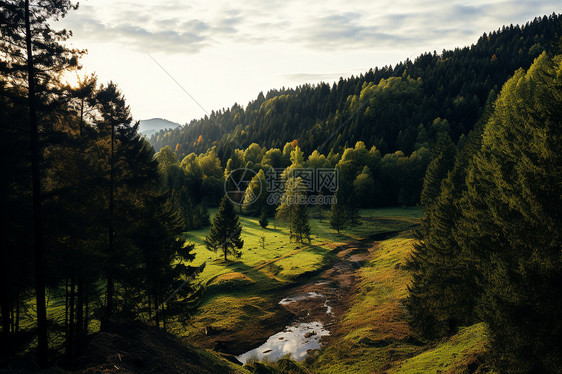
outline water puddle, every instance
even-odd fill
[[[314,298],[322,297],[324,296],[315,292],[309,292],[306,294],[300,295],[292,297],[283,298],[279,303],[281,305],[286,305],[292,303],[298,302],[304,300]]]
[[[332,307],[328,305],[328,301],[327,298],[323,306],[326,308],[326,314],[332,314]]]
[[[320,338],[329,335],[329,331],[325,329],[322,322],[313,322],[309,323],[302,323],[289,326],[283,331],[271,336],[264,344],[257,348],[236,357],[239,361],[245,364],[248,359],[276,361],[285,355],[290,354],[292,359],[301,360],[305,358],[308,351],[320,348]]]

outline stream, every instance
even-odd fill
[[[309,352],[320,348],[332,334],[329,330],[335,328],[342,315],[348,307],[351,297],[354,293],[358,278],[356,272],[370,256],[377,246],[373,241],[375,237],[342,246],[337,253],[338,258],[332,265],[317,276],[311,282],[294,287],[285,293],[277,303],[295,316],[294,320],[281,331],[269,336],[263,344],[236,357],[241,362],[245,364],[248,360],[266,361],[276,361],[282,357],[288,355],[293,359],[299,361],[305,359]]]
[[[284,331],[280,332],[269,337],[264,344],[237,357],[238,360],[244,364],[250,359],[261,361],[265,359],[271,361],[276,361],[286,355],[290,355],[292,359],[299,361],[305,358],[309,350],[320,349],[320,341],[321,337],[330,335],[329,331],[325,329],[322,322],[311,322],[309,323],[296,323],[287,327]]]

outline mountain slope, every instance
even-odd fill
[[[156,133],[160,131],[172,130],[182,125],[165,119],[159,118],[154,118],[152,119],[144,120],[140,120],[139,132],[145,136],[149,137]]]
[[[294,89],[272,90],[243,107],[237,104],[227,109],[213,112],[208,116],[171,131],[160,131],[149,138],[156,151],[167,145],[176,150],[180,159],[191,152],[202,153],[215,144],[222,159],[229,158],[233,148],[245,147],[254,142],[266,147],[281,147],[296,138],[306,154],[324,144],[320,151],[327,154],[331,149],[338,151],[347,144],[352,146],[358,140],[364,141],[368,147],[375,145],[383,154],[400,149],[407,153],[426,143],[431,146],[434,134],[445,128],[455,142],[472,128],[481,115],[487,103],[491,102],[505,81],[519,68],[527,68],[543,50],[554,51],[560,48],[559,40],[561,17],[554,14],[548,17],[539,17],[523,26],[509,26],[481,37],[475,45],[450,51],[426,53],[412,61],[408,60],[392,67],[375,68],[360,76],[343,79],[333,84],[303,85]]]

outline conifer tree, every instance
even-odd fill
[[[260,213],[259,223],[262,228],[267,228],[268,224],[269,224],[268,219],[267,213],[265,209],[263,209],[261,215]]]
[[[290,225],[291,229],[290,230],[291,234],[290,238],[302,243],[306,240],[310,243],[310,228],[308,212],[308,208],[305,204],[297,204],[291,219]]]
[[[336,202],[332,204],[330,212],[330,224],[333,229],[337,230],[338,234],[344,229],[348,221],[346,212],[343,206],[336,201]],[[338,198],[338,193],[335,194],[337,200],[337,196]]]
[[[267,208],[266,179],[264,171],[260,169],[258,173],[253,176],[249,184],[244,193],[244,199],[242,203],[242,209],[243,213],[255,216],[259,215]]]
[[[481,146],[468,170],[467,191],[462,201],[462,218],[459,223],[458,239],[478,261],[482,279],[483,294],[479,308],[480,316],[488,325],[491,342],[491,353],[498,371],[516,373],[560,373],[560,353],[562,338],[561,300],[562,264],[560,245],[562,238],[562,202],[560,198],[562,151],[562,56],[553,58],[543,53],[527,72],[520,70],[505,84],[495,105],[494,113],[486,125]]]
[[[422,191],[421,192],[420,204],[425,207],[430,206],[432,202],[436,199],[439,194],[441,187],[441,182],[446,178],[448,171],[454,166],[455,147],[449,136],[447,136],[439,140],[434,151],[435,156],[428,166],[425,174]]]
[[[242,253],[238,250],[242,249],[244,242],[241,238],[241,227],[233,205],[225,194],[222,199],[209,232],[205,240],[205,243],[208,249],[215,252],[219,251],[223,253],[225,261],[227,261],[227,255],[231,254],[238,258]]]
[[[2,37],[0,44],[2,51],[10,57],[1,61],[2,68],[9,73],[11,83],[27,87],[30,157],[32,185],[33,227],[36,302],[38,337],[38,361],[40,366],[44,366],[47,361],[48,348],[47,327],[47,317],[45,301],[45,273],[42,195],[42,152],[45,145],[40,135],[46,133],[43,108],[47,100],[55,95],[53,88],[58,85],[52,83],[57,73],[77,64],[77,58],[81,52],[67,48],[65,42],[71,34],[65,30],[58,32],[50,28],[48,21],[58,19],[65,16],[67,12],[76,7],[68,0],[63,0],[55,2],[39,0],[35,1],[25,0],[23,1],[3,1],[0,13],[0,21]]]

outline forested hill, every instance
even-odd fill
[[[201,153],[215,145],[221,160],[226,160],[234,148],[244,148],[254,142],[269,148],[282,148],[285,143],[296,138],[306,154],[317,148],[324,154],[332,149],[336,152],[361,140],[369,147],[375,145],[383,154],[400,150],[407,154],[424,145],[431,145],[437,132],[447,131],[455,142],[472,128],[501,87],[518,68],[527,68],[542,51],[556,51],[560,49],[561,15],[539,17],[523,26],[505,26],[500,30],[484,35],[472,46],[448,51],[428,53],[396,65],[372,69],[364,74],[340,80],[333,84],[302,85],[294,89],[271,90],[265,95],[261,94],[245,108],[237,104],[230,108],[213,112],[208,116],[171,131],[161,131],[151,136],[150,141],[157,151],[168,144],[181,158],[192,152]]]

